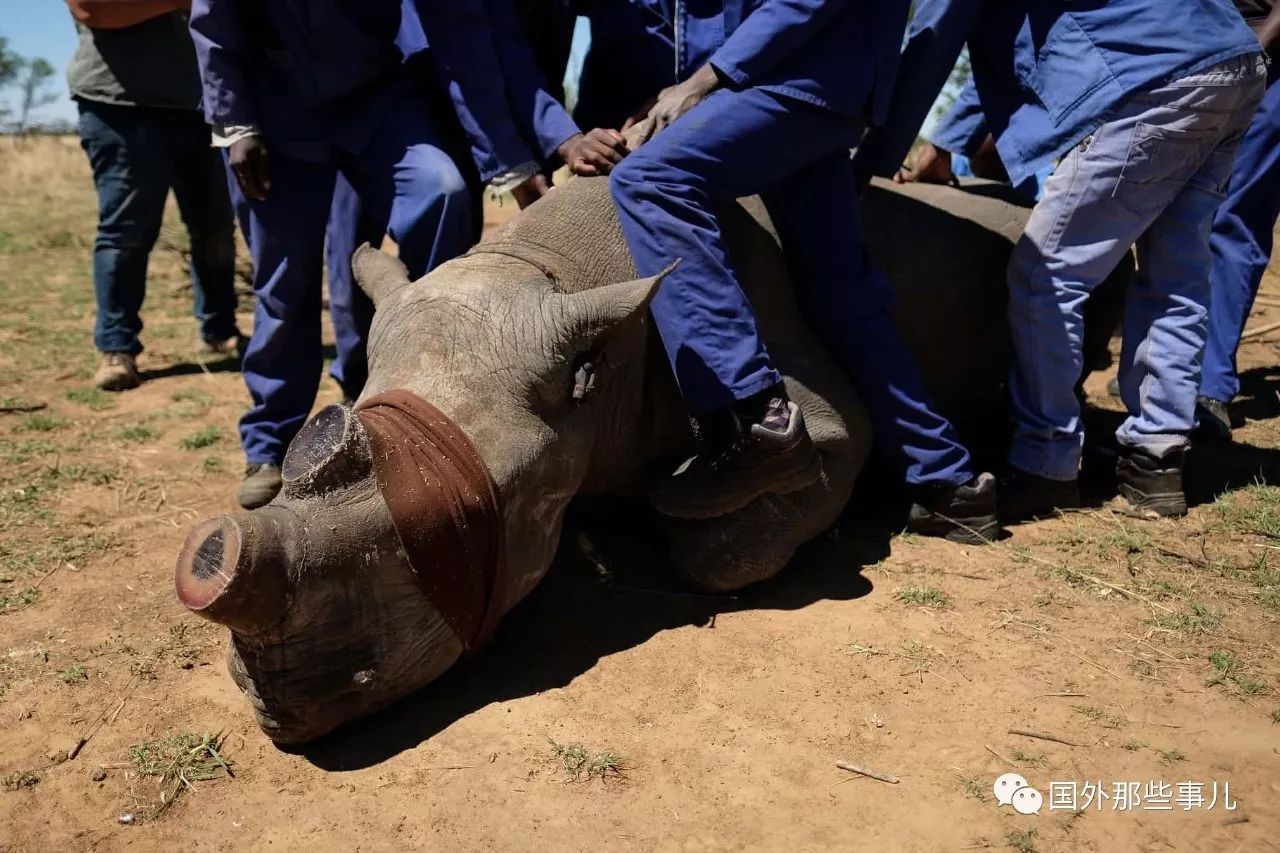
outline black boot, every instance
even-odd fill
[[[785,494],[810,486],[822,477],[821,460],[807,431],[799,407],[789,401],[780,386],[701,422],[702,451],[669,475],[661,477],[650,489],[650,501],[660,513],[678,518],[701,519],[718,517],[736,511],[764,494]]]
[[[1062,481],[1038,476],[1012,466],[999,485],[999,513],[1001,521],[1008,523],[1051,517],[1062,511],[1080,508],[1078,479]]]
[[[975,545],[989,544],[997,538],[1000,528],[997,513],[997,492],[995,476],[984,472],[961,486],[938,483],[927,484],[919,488],[908,518],[907,530],[915,534],[940,537],[956,543]]]
[[[1197,398],[1195,413],[1195,429],[1192,438],[1211,444],[1226,444],[1232,442],[1232,426],[1227,403],[1214,399],[1202,396]]]
[[[1140,517],[1156,516],[1170,518],[1185,516],[1187,512],[1186,498],[1183,488],[1183,469],[1184,453],[1180,449],[1160,459],[1139,448],[1122,448],[1116,471],[1119,494]]]

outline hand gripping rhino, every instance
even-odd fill
[[[642,493],[656,472],[694,451],[693,435],[646,310],[662,276],[637,280],[614,216],[607,181],[581,179],[558,189],[470,253],[411,283],[396,260],[365,247],[353,259],[356,278],[378,306],[369,343],[370,380],[356,408],[326,407],[293,440],[283,466],[284,491],[265,509],[209,519],[191,531],[176,568],[177,595],[189,609],[230,629],[229,668],[268,736],[280,743],[306,742],[426,685],[485,642],[502,617],[540,582],[557,550],[565,507],[575,495],[608,492]],[[663,520],[673,567],[707,591],[728,591],[772,576],[841,513],[872,444],[870,427],[853,388],[801,319],[787,282],[786,265],[761,206],[748,200],[725,211],[725,231],[772,356],[806,418],[826,472],[819,483],[793,494],[763,497],[729,516],[703,521]],[[998,410],[1009,358],[1003,318],[1003,269],[1027,212],[989,192],[970,194],[939,187],[878,188],[870,193],[868,242],[898,291],[900,324],[944,410],[965,425],[978,413]]]

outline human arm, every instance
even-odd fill
[[[925,0],[918,3],[909,30],[909,37],[900,64],[890,112],[883,126],[871,129],[863,140],[854,159],[861,182],[868,182],[873,175],[889,177],[897,172],[916,138],[930,107],[945,84],[964,45],[983,11],[984,0]]]
[[[1280,5],[1275,5],[1268,16],[1255,30],[1260,42],[1265,50],[1271,57],[1276,58],[1280,47]]]
[[[803,46],[849,5],[849,0],[767,0],[749,14],[711,57],[710,65],[738,86],[750,86],[766,73]]]
[[[230,148],[227,161],[240,187],[248,198],[264,199],[270,187],[267,163],[267,147],[259,132],[249,93],[244,57],[247,45],[243,24],[233,0],[192,0],[190,28],[196,50],[202,82],[205,117],[213,129],[215,146]]]

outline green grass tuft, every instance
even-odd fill
[[[624,768],[623,759],[608,751],[594,753],[578,743],[563,745],[551,741],[554,754],[562,763],[565,771],[571,781],[585,781],[594,777],[603,780],[610,776],[621,776]]]
[[[934,587],[920,586],[906,586],[895,591],[895,596],[898,601],[908,605],[939,608],[948,608],[951,604],[951,598],[943,590]]]
[[[220,442],[223,436],[222,430],[214,426],[208,426],[180,439],[179,446],[186,450],[198,450],[210,447]]]

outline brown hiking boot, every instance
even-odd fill
[[[737,511],[762,495],[790,493],[818,482],[822,475],[821,459],[806,429],[799,407],[782,396],[770,400],[759,422],[742,421],[736,414],[731,415],[732,427],[728,434],[706,440],[704,451],[686,462],[673,473],[662,477],[649,489],[650,502],[659,513],[677,518],[704,519],[718,517]]]
[[[94,385],[103,391],[119,392],[137,388],[141,383],[134,356],[126,353],[104,353],[99,367],[94,376]]]

